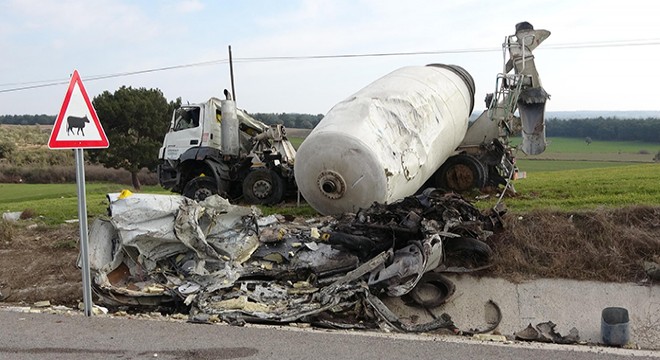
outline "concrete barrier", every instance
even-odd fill
[[[557,324],[556,331],[566,336],[574,326],[579,332],[580,340],[590,343],[602,343],[601,334],[601,312],[606,307],[622,307],[629,310],[630,343],[642,349],[660,349],[660,286],[642,286],[630,283],[605,283],[556,279],[541,279],[517,283],[513,283],[503,279],[449,275],[450,279],[455,282],[456,288],[455,294],[444,304],[431,311],[437,315],[448,313],[461,330],[487,327],[488,310],[487,301],[492,300],[501,308],[502,320],[497,329],[502,334],[508,336],[522,330],[530,324],[534,325],[549,321]],[[414,319],[419,322],[430,321],[432,317],[424,310],[405,305],[400,298],[390,298],[385,302],[406,321]]]

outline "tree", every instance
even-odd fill
[[[141,186],[137,174],[143,168],[154,170],[158,162],[158,151],[162,144],[163,139],[168,129],[172,111],[181,105],[180,98],[173,102],[168,102],[159,89],[134,88],[123,86],[113,93],[106,91],[93,99],[93,105],[107,135],[111,147],[101,150],[90,151],[91,160],[100,162],[107,167],[127,169],[131,174],[131,178],[134,189],[139,191]]]

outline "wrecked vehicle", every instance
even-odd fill
[[[310,219],[292,219],[277,215],[261,216],[256,208],[233,205],[218,195],[209,196],[201,203],[179,195],[109,194],[111,218],[95,220],[90,229],[90,266],[93,276],[93,289],[101,303],[108,306],[171,307],[188,309],[192,320],[203,321],[213,316],[230,323],[259,322],[277,323],[304,322],[335,328],[374,328],[385,326],[402,331],[428,331],[439,328],[452,328],[453,324],[448,316],[442,316],[426,324],[405,324],[380,299],[414,294],[416,286],[421,282],[427,285],[446,284],[435,276],[428,277],[451,260],[452,248],[465,250],[470,247],[456,245],[478,242],[480,246],[466,257],[452,259],[467,264],[469,259],[488,262],[488,245],[484,242],[500,224],[501,211],[485,215],[460,196],[428,189],[421,194],[387,205],[377,203],[354,214]],[[421,306],[438,306],[428,299]]]
[[[353,212],[369,206],[374,202],[389,203],[413,194],[426,187],[436,187],[458,192],[489,187],[511,186],[510,180],[518,176],[509,136],[522,132],[521,151],[535,156],[545,150],[544,106],[549,96],[542,87],[532,51],[551,35],[547,30],[535,30],[531,24],[524,22],[516,25],[515,34],[506,37],[503,46],[505,61],[503,72],[496,77],[496,91],[486,97],[486,109],[468,128],[469,118],[474,108],[475,83],[471,75],[458,65],[437,64],[404,67],[382,77],[334,106],[299,147],[294,171],[297,185],[302,195],[313,208],[325,215]]]
[[[165,188],[193,199],[202,200],[208,196],[215,194],[232,199],[243,198],[247,204],[274,204],[282,201],[286,193],[296,190],[293,172],[296,151],[287,138],[285,128],[281,125],[269,126],[253,118],[245,111],[237,108],[228,91],[225,90],[226,101],[211,97],[206,103],[184,105],[174,111],[168,133],[164,136],[163,145],[159,151],[159,162],[158,171],[160,184]]]

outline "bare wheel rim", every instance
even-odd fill
[[[264,199],[271,195],[272,191],[273,190],[272,185],[269,181],[263,179],[261,180],[256,181],[252,187],[253,193],[257,198]]]

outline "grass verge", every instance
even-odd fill
[[[560,211],[571,211],[591,209],[602,207],[608,208],[638,205],[660,205],[660,164],[641,164],[616,167],[528,173],[528,178],[513,182],[518,193],[516,197],[504,199],[506,205],[512,212],[525,212],[542,209]],[[494,196],[486,200],[478,201],[477,205],[481,208],[492,207],[496,201]]]
[[[511,214],[505,217],[505,231],[490,238],[495,254],[493,268],[488,270],[497,276],[508,278],[513,281],[534,278],[563,278],[579,280],[593,280],[611,282],[635,282],[648,279],[644,270],[643,261],[660,261],[660,206],[633,206],[629,207],[575,212],[560,212],[545,210],[535,210],[519,216]]]
[[[22,211],[29,209],[37,216],[41,217],[46,224],[58,224],[70,219],[78,219],[78,201],[76,184],[0,184],[0,212],[11,211]],[[108,204],[106,197],[107,193],[119,192],[127,187],[123,185],[100,183],[86,183],[86,199],[88,216],[92,217],[105,214]],[[152,193],[170,193],[158,186],[144,186],[141,191]]]

